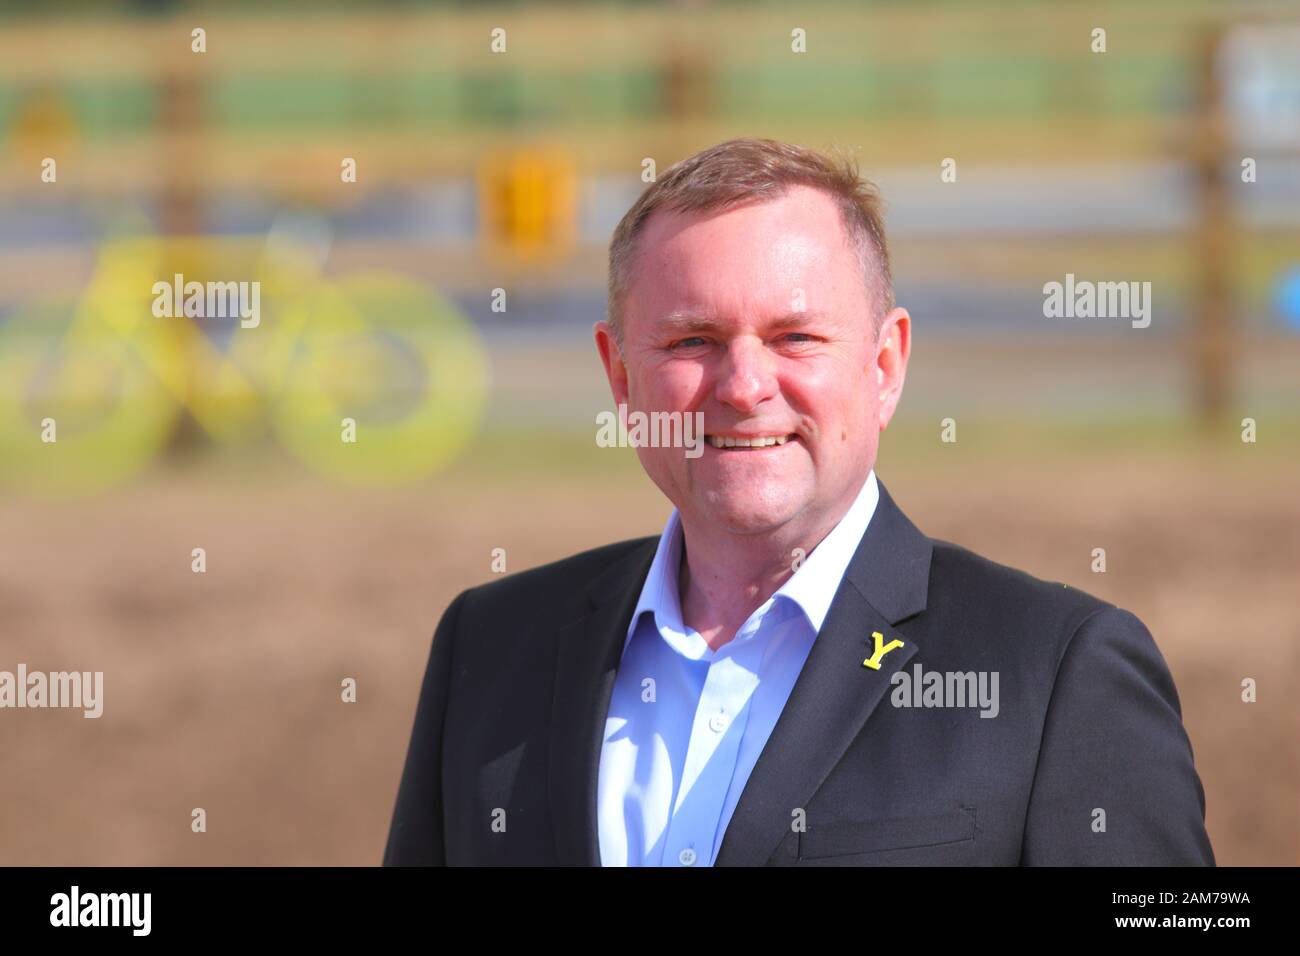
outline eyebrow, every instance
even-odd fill
[[[660,330],[667,333],[678,334],[689,332],[709,332],[718,330],[722,324],[713,318],[692,313],[679,311],[670,313],[661,319]],[[786,313],[765,323],[763,328],[779,330],[798,326],[826,318],[825,314],[815,310]]]

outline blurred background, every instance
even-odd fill
[[[0,864],[378,864],[434,625],[456,592],[494,577],[494,548],[510,573],[620,538],[659,533],[669,508],[628,450],[595,446],[595,414],[612,407],[590,334],[602,314],[610,232],[654,171],[728,137],[766,136],[851,155],[884,193],[898,299],[914,316],[914,353],[900,413],[883,438],[877,474],[921,530],[1131,609],[1149,626],[1176,677],[1220,864],[1296,864],[1300,842],[1300,9],[1288,4],[1148,0],[1141,4],[938,0],[920,3],[155,3],[0,3],[0,669],[104,671],[104,717],[62,710],[0,711]],[[1043,285],[1078,280],[1151,282],[1153,321],[1045,319]],[[151,284],[181,273],[188,281],[260,280],[260,325],[241,326],[242,291],[219,316],[155,318]],[[1242,702],[1243,679],[1258,681],[1258,701]],[[207,832],[191,832],[196,807],[207,811]]]

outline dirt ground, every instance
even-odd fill
[[[667,507],[630,458],[600,472],[499,466],[513,452],[497,448],[495,461],[467,465],[420,487],[385,492],[340,490],[294,469],[161,468],[123,489],[79,502],[0,497],[0,669],[103,670],[105,715],[96,721],[58,710],[0,711],[0,863],[81,865],[376,864],[380,860],[432,629],[455,592],[490,578],[491,548],[504,547],[511,572],[622,537],[659,532]],[[1207,798],[1209,830],[1220,864],[1296,864],[1300,791],[1297,703],[1300,687],[1300,464],[1292,456],[1253,460],[1243,453],[1072,455],[1005,462],[991,456],[944,465],[931,456],[887,456],[877,472],[921,530],[1128,607],[1146,621],[1172,668]],[[1258,680],[1258,703],[1240,701],[1242,678]],[[1107,548],[1108,572],[1090,571],[1092,548]],[[191,548],[206,548],[207,573],[191,573]],[[357,703],[339,700],[344,677],[358,680]],[[206,810],[207,833],[191,833],[191,809]]]

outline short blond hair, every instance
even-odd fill
[[[883,228],[882,201],[874,184],[860,177],[855,163],[847,157],[832,158],[807,149],[769,139],[737,138],[715,145],[671,166],[641,194],[616,227],[610,244],[608,279],[608,321],[621,348],[623,335],[623,312],[637,250],[638,239],[653,212],[660,209],[679,212],[706,212],[774,200],[786,194],[790,187],[801,185],[821,190],[836,202],[846,234],[858,257],[866,286],[874,301],[873,331],[878,334],[885,314],[895,306],[888,250]]]

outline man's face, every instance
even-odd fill
[[[818,190],[797,186],[773,201],[705,214],[653,213],[642,234],[625,305],[623,349],[618,351],[604,322],[597,325],[596,338],[616,401],[632,411],[702,412],[707,440],[701,457],[687,458],[682,448],[639,447],[637,452],[647,473],[692,526],[735,534],[762,534],[786,527],[798,536],[844,514],[875,461],[879,431],[889,422],[901,391],[909,344],[909,318],[900,308],[887,315],[879,346],[872,331],[873,302],[833,200]],[[717,447],[732,440],[765,441],[761,447]]]

